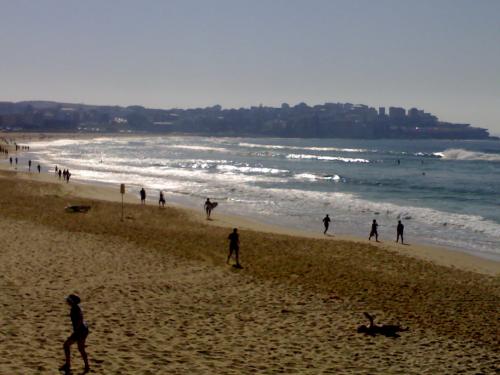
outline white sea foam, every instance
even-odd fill
[[[301,154],[288,154],[285,158],[292,159],[313,159],[317,160],[334,161],[338,161],[350,163],[369,163],[369,160],[360,158],[349,158],[334,156],[323,156],[319,155]]]
[[[323,180],[340,181],[341,177],[337,175],[324,175],[324,176],[308,173],[302,173],[294,175],[294,178],[298,180],[307,180],[312,181]]]
[[[195,151],[202,151],[221,152],[227,152],[229,151],[225,148],[215,147],[206,146],[188,145],[168,145],[169,148],[179,149],[183,149]]]
[[[494,161],[500,161],[500,154],[488,153],[472,151],[467,150],[463,149],[448,149],[441,152],[437,152],[433,153],[434,156],[439,157],[443,159],[454,160],[471,160]]]
[[[347,152],[375,152],[374,150],[370,150],[354,148],[349,148],[327,147],[305,147],[291,146],[279,145],[257,144],[241,142],[241,143],[237,144],[241,147],[253,148],[276,149],[283,149],[300,150],[323,151]]]
[[[243,166],[238,166],[223,164],[225,165],[218,165],[217,168],[219,170],[228,172],[235,172],[235,171],[239,172],[248,173],[275,174],[282,174],[290,172],[287,170],[272,168],[257,167]]]

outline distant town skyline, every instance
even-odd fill
[[[329,1],[261,0],[168,1],[72,2],[49,0],[35,2],[0,0],[0,50],[0,101],[44,100],[103,105],[140,105],[156,108],[188,108],[218,105],[227,108],[305,103],[311,105],[333,102],[363,103],[375,107],[397,107],[425,109],[445,121],[465,123],[487,128],[497,136],[500,131],[500,1],[432,0]]]

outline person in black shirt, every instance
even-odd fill
[[[146,190],[145,192],[144,188],[141,188],[140,192],[141,204],[146,204]]]
[[[63,371],[67,374],[71,373],[71,359],[70,348],[72,344],[76,342],[80,353],[83,359],[85,366],[84,374],[90,371],[90,369],[87,355],[85,351],[85,342],[89,332],[88,327],[83,318],[83,314],[79,304],[81,301],[79,297],[71,293],[66,299],[66,301],[71,307],[70,316],[73,328],[73,332],[64,343],[65,363],[59,370]]]
[[[160,207],[164,207],[165,205],[165,200],[164,195],[162,191],[160,191],[159,200],[159,205]]]
[[[329,228],[329,225],[331,221],[328,214],[327,213],[324,219],[323,220],[325,230],[324,228],[324,233],[325,235]]]
[[[377,229],[378,225],[375,219],[374,219],[372,223],[371,229],[369,237],[369,241],[374,235],[375,237],[376,242],[380,242],[378,240],[378,233]]]
[[[404,229],[404,225],[402,224],[400,220],[398,221],[397,230],[397,238],[396,243],[398,242],[400,237],[401,237],[401,243],[404,244],[403,233]]]
[[[235,255],[236,263],[234,266],[237,268],[241,268],[241,266],[239,262],[239,235],[237,232],[237,228],[234,228],[232,233],[228,236],[228,240],[230,241],[229,246],[229,254],[227,260],[227,264],[229,264],[229,261],[234,251]]]

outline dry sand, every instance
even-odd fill
[[[71,330],[65,296],[70,293],[78,293],[91,331],[87,343],[91,366],[97,374],[161,374],[318,373],[417,374],[496,373],[499,362],[500,282],[497,263],[465,256],[452,268],[440,265],[447,262],[446,254],[438,256],[429,248],[430,258],[442,258],[441,262],[418,259],[413,246],[401,250],[415,255],[399,255],[393,245],[390,249],[360,241],[298,237],[286,234],[241,229],[243,271],[225,265],[228,229],[224,225],[233,225],[235,218],[218,218],[208,225],[198,213],[171,207],[165,209],[126,203],[126,220],[120,221],[120,203],[96,199],[116,199],[111,189],[91,186],[47,182],[48,176],[2,171],[0,175],[0,322],[0,374],[53,374],[63,360],[62,343]],[[379,323],[399,323],[411,328],[399,338],[369,337],[355,333],[358,324],[365,324],[362,311],[374,312]],[[88,214],[67,214],[63,208],[69,204],[91,204],[92,208]],[[73,357],[76,373],[84,369],[75,347]],[[242,228],[255,228],[256,223],[240,221]]]

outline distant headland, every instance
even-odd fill
[[[377,109],[363,104],[339,103],[328,103],[312,106],[302,103],[292,106],[285,103],[278,107],[259,106],[250,108],[224,109],[218,105],[204,108],[182,109],[152,109],[139,106],[130,106],[126,107],[77,104],[46,101],[25,101],[21,102],[0,102],[0,130],[7,131],[42,132],[145,133],[175,133],[217,136],[289,137],[310,138],[348,138],[371,139],[393,138],[406,139],[499,139],[490,135],[487,129],[472,126],[468,124],[443,122],[433,115],[417,108],[406,109],[399,107],[381,107]]]

